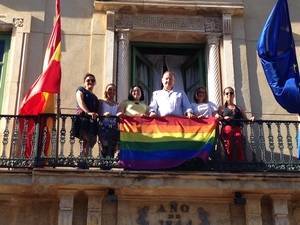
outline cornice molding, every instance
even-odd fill
[[[187,13],[191,11],[197,11],[202,10],[206,12],[210,12],[210,11],[222,13],[229,13],[233,15],[242,15],[244,12],[244,2],[240,0],[240,1],[229,2],[219,1],[202,1],[180,0],[163,0],[165,1],[157,0],[146,0],[142,1],[138,0],[128,0],[116,1],[112,0],[110,1],[96,0],[94,4],[96,10],[101,11],[105,11],[112,10],[117,11],[123,9],[124,7],[128,8],[132,8],[132,10],[136,12],[141,11],[155,9],[155,10],[166,9],[166,8],[170,10],[175,9],[179,9]]]

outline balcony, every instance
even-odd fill
[[[64,114],[60,116],[58,121],[55,115],[42,116],[36,117],[23,117],[12,115],[0,115],[1,143],[0,150],[0,168],[33,168],[37,167],[52,168],[78,168],[83,162],[87,168],[108,169],[116,168],[122,169],[116,158],[102,157],[101,152],[101,143],[98,138],[96,145],[85,154],[83,152],[83,141],[78,139],[73,136],[72,123],[76,116]],[[232,162],[226,159],[221,138],[218,134],[217,139],[213,150],[209,157],[208,161],[202,161],[198,159],[193,159],[186,162],[182,165],[178,167],[169,169],[173,171],[204,171],[227,172],[292,172],[300,171],[300,166],[298,158],[298,133],[299,121],[292,121],[258,120],[253,122],[243,121],[243,129],[244,151],[246,159],[243,161],[237,161],[234,153]],[[48,126],[42,127],[43,121],[48,120]],[[101,124],[101,117],[97,120]],[[32,134],[30,135],[29,129],[32,129]],[[49,126],[50,121],[54,126]],[[20,129],[22,123],[24,128]],[[118,118],[109,118],[115,120]],[[217,127],[217,134],[219,130]]]

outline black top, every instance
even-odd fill
[[[230,117],[231,120],[224,120],[222,121],[223,125],[228,125],[240,127],[243,125],[241,121],[237,121],[243,119],[244,119],[243,116],[241,109],[237,106],[235,104],[235,108],[233,110],[228,108],[226,104],[225,106],[224,106],[220,108],[218,113],[223,117],[227,116]]]
[[[83,101],[88,109],[90,111],[88,112],[93,112],[97,113],[98,109],[98,102],[99,102],[97,97],[91,92],[84,88],[85,87],[80,86],[76,91],[76,92],[79,91],[83,93]],[[77,109],[76,113],[79,114],[84,114],[82,109],[80,108],[78,104],[77,105]]]

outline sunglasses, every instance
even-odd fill
[[[234,95],[234,92],[228,92],[226,93],[224,94],[226,95]]]
[[[95,83],[95,79],[87,79],[86,82],[88,82]]]
[[[200,94],[205,94],[207,92],[203,91],[199,91],[198,90],[197,95]]]

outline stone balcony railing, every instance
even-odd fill
[[[0,168],[23,168],[46,167],[60,168],[64,167],[73,168],[77,168],[83,161],[87,168],[102,168],[109,169],[115,167],[120,168],[117,159],[111,158],[103,158],[101,154],[101,143],[99,139],[96,144],[87,154],[83,154],[83,142],[73,136],[72,123],[76,116],[63,114],[57,119],[56,115],[39,117],[22,117],[14,115],[0,115]],[[183,171],[203,171],[230,172],[234,171],[257,172],[283,172],[300,171],[300,164],[298,158],[299,147],[298,145],[299,121],[294,121],[257,120],[252,122],[247,121],[243,121],[243,125],[245,161],[230,161],[226,160],[220,135],[218,136],[214,149],[210,156],[208,161],[204,162],[195,159],[187,162],[183,165],[173,169]],[[47,117],[48,119],[48,130],[40,126]],[[29,130],[32,129],[31,136]],[[21,124],[24,125],[20,130]],[[51,122],[54,126],[49,125]]]

